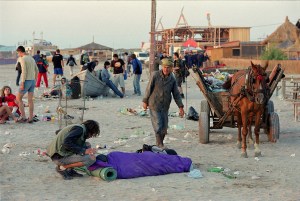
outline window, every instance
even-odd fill
[[[232,55],[235,56],[240,56],[240,49],[232,49]]]

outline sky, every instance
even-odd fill
[[[35,32],[35,38],[40,38],[42,31],[44,39],[51,42],[61,48],[75,48],[86,44],[92,42],[94,36],[94,42],[117,49],[118,48],[136,48],[141,46],[141,42],[149,42],[150,36],[151,4],[151,0],[144,0],[124,1],[118,0],[78,1],[62,1],[54,0],[50,1],[42,0],[30,1],[0,0],[0,45],[5,45],[10,46],[15,45],[19,42],[32,40],[33,36],[33,32]],[[210,18],[212,26],[234,26],[251,27],[250,32],[250,39],[253,41],[261,40],[272,33],[279,26],[285,21],[285,17],[288,16],[290,21],[294,24],[300,19],[300,1],[224,1],[212,0],[208,1],[196,0],[192,1],[184,0],[173,1],[169,0],[157,0],[157,10],[156,17],[158,22],[161,17],[164,28],[171,28],[175,27],[180,15],[182,8],[185,18],[190,26],[208,26],[206,14],[210,12]]]

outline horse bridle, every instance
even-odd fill
[[[242,95],[247,97],[251,102],[255,102],[255,98],[257,94],[261,93],[265,96],[267,96],[267,91],[265,87],[263,85],[262,89],[259,90],[254,88],[255,79],[252,77],[251,76],[253,73],[252,69],[248,69],[247,73],[246,74],[245,83],[243,87],[242,85],[241,92],[238,94],[232,94],[230,93],[231,96],[237,96]],[[243,74],[239,76],[232,85],[230,91],[233,87],[238,81],[240,79],[245,75]],[[261,75],[262,74],[258,74],[256,77],[256,79],[261,79],[259,80],[263,81],[265,74]]]

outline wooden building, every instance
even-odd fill
[[[182,12],[181,14],[175,28],[164,29],[160,20],[156,29],[155,35],[156,39],[156,52],[162,52],[164,51],[169,52],[170,47],[181,47],[183,43],[189,39],[192,39],[197,42],[198,47],[209,46],[220,46],[221,44],[233,41],[237,41],[246,42],[250,41],[250,27],[221,26],[189,26]]]

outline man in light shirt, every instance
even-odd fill
[[[21,66],[22,73],[21,76],[21,80],[19,90],[19,94],[18,92],[17,98],[19,105],[19,109],[21,113],[21,115],[19,119],[18,118],[18,122],[25,123],[25,122],[32,123],[33,121],[33,113],[34,107],[33,98],[35,85],[38,73],[38,68],[34,59],[30,56],[25,54],[25,49],[22,45],[17,48],[17,52],[20,58],[19,59]],[[29,118],[27,119],[25,114],[24,105],[24,104],[22,100],[23,96],[28,92],[28,98],[29,114]]]

